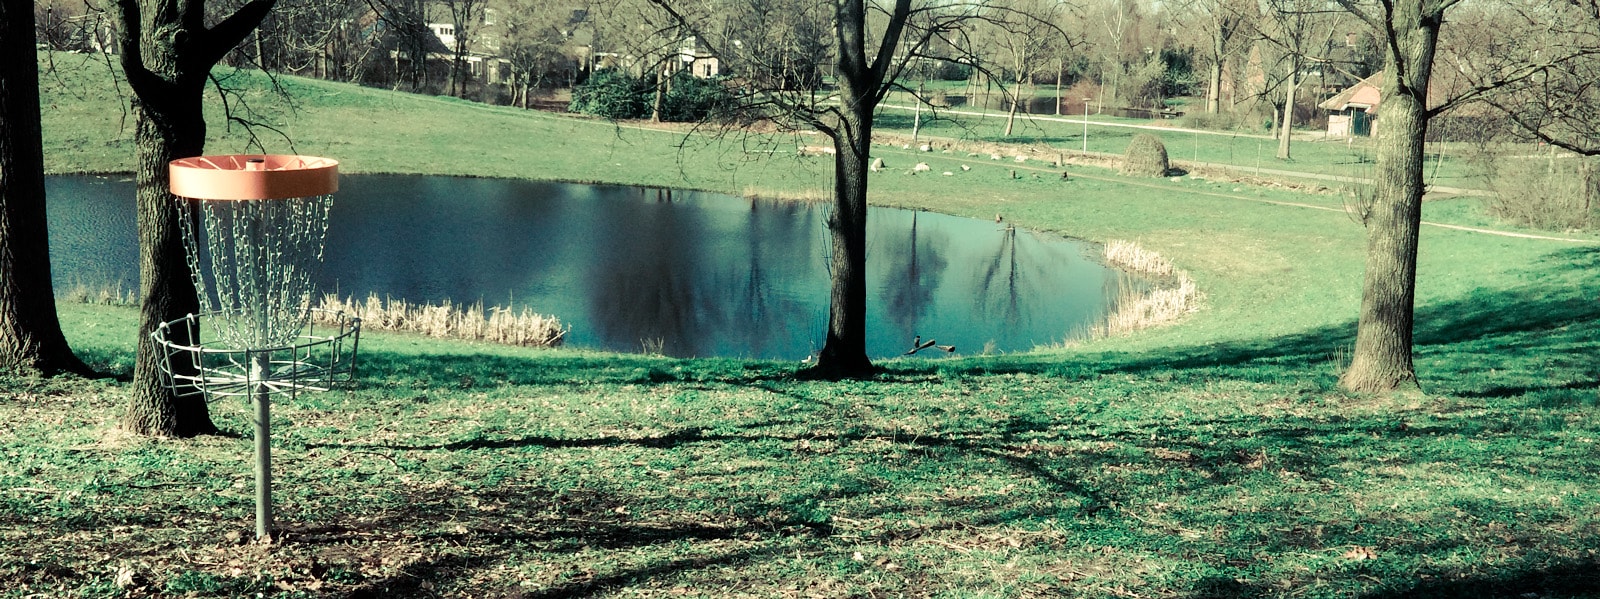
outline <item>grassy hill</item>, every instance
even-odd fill
[[[1600,428],[1594,352],[1600,348],[1600,246],[1424,226],[1418,292],[1417,364],[1426,395],[1350,396],[1335,389],[1336,373],[1352,342],[1365,237],[1337,196],[1190,178],[1135,181],[1076,165],[1067,181],[1054,166],[880,147],[891,168],[873,179],[873,202],[988,218],[1094,240],[1135,239],[1190,271],[1207,297],[1202,311],[1171,327],[1083,345],[1006,356],[890,361],[876,380],[834,383],[795,380],[796,364],[527,350],[391,335],[369,335],[357,387],[282,402],[275,442],[284,543],[247,545],[251,501],[247,410],[232,401],[211,407],[226,436],[184,441],[129,438],[114,428],[126,391],[119,381],[0,379],[0,596],[428,596],[593,597],[652,596],[1224,597],[1581,596],[1600,585],[1600,495],[1592,485]],[[828,160],[770,152],[815,139],[698,136],[284,77],[292,103],[261,89],[259,74],[226,75],[257,116],[295,141],[264,135],[265,149],[337,156],[351,172],[415,172],[642,184],[811,197],[828,186]],[[81,56],[58,56],[44,118],[52,172],[125,171],[132,144],[107,72]],[[107,369],[127,371],[136,314],[128,309],[62,304],[62,319],[76,350]],[[1429,203],[1426,218],[1441,224],[1485,224],[1466,201]],[[245,137],[213,112],[211,152],[244,151]],[[905,174],[919,160],[952,177]]]

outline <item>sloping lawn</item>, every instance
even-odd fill
[[[191,440],[136,439],[115,428],[127,395],[123,381],[0,379],[0,596],[567,597],[926,597],[1576,597],[1600,588],[1600,498],[1595,490],[1600,384],[1593,357],[1600,348],[1600,249],[1591,243],[1520,238],[1425,226],[1419,280],[1417,365],[1427,394],[1353,397],[1336,390],[1336,374],[1352,345],[1364,231],[1340,210],[1340,198],[1193,179],[1134,181],[1079,166],[1066,181],[1052,167],[883,148],[893,168],[874,179],[875,202],[1006,221],[1096,240],[1135,238],[1191,272],[1207,296],[1202,310],[1177,325],[1128,337],[1014,355],[888,362],[875,380],[833,383],[800,379],[797,364],[530,350],[369,333],[354,388],[284,400],[273,411],[281,543],[249,544],[253,499],[247,407],[235,401],[211,404],[225,435]],[[638,183],[799,196],[826,185],[826,159],[801,159],[675,134],[284,77],[300,108],[272,117],[304,153],[337,155],[356,171],[445,173]],[[55,95],[47,112],[52,167],[59,172],[122,170],[132,157],[101,100]],[[127,375],[137,313],[127,308],[61,304],[63,323],[76,350],[105,371]],[[1430,205],[1428,217],[1453,222],[1480,218],[1458,204]],[[218,122],[213,152],[244,149]],[[906,175],[916,160],[963,175]],[[261,94],[257,108],[282,106]]]

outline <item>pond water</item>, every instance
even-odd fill
[[[359,298],[371,293],[411,301],[526,306],[571,324],[568,346],[638,352],[648,343],[668,355],[799,359],[819,349],[827,324],[829,242],[823,224],[828,205],[761,201],[705,193],[493,179],[366,175],[344,177],[331,216],[321,289]],[[1025,350],[1060,341],[1100,319],[1125,285],[1144,285],[1096,262],[1094,246],[985,221],[921,212],[874,208],[869,216],[869,352],[874,358],[900,355],[917,335],[957,346],[958,353]],[[58,291],[77,285],[137,288],[137,265],[132,182],[126,178],[54,177],[48,183],[52,266]]]

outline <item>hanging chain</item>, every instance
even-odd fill
[[[202,308],[211,315],[210,333],[223,346],[238,349],[262,349],[291,345],[307,321],[316,276],[323,257],[324,243],[333,196],[319,196],[274,200],[179,200],[178,205],[188,263]]]

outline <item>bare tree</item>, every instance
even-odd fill
[[[1416,267],[1424,168],[1423,152],[1429,121],[1436,116],[1496,90],[1532,84],[1583,58],[1595,55],[1593,46],[1553,47],[1493,66],[1472,85],[1453,92],[1451,97],[1429,103],[1429,92],[1441,30],[1447,22],[1446,12],[1458,5],[1458,0],[1427,0],[1399,3],[1338,0],[1341,5],[1366,23],[1384,44],[1384,74],[1372,197],[1361,213],[1368,230],[1367,254],[1360,314],[1352,363],[1340,379],[1341,386],[1352,391],[1379,392],[1418,387],[1412,356]],[[1592,0],[1574,3],[1563,0],[1542,0],[1530,4],[1528,23],[1550,24],[1551,17],[1572,17],[1572,7],[1593,7]],[[1600,21],[1592,17],[1575,22],[1582,27],[1594,28]]]
[[[1207,83],[1206,112],[1214,114],[1220,112],[1221,94],[1225,64],[1247,46],[1244,42],[1254,33],[1255,21],[1254,16],[1260,13],[1254,3],[1247,3],[1240,0],[1192,0],[1173,7],[1183,21],[1199,24],[1188,33],[1197,34],[1201,43],[1196,44],[1207,67]]]
[[[399,90],[405,82],[414,93],[428,90],[428,57],[436,50],[448,51],[427,26],[425,0],[366,0],[376,17],[377,30],[373,35],[374,41],[389,52],[392,69],[392,89]]]
[[[758,110],[781,127],[816,130],[834,141],[834,203],[826,224],[831,237],[831,279],[829,321],[826,337],[813,372],[823,377],[851,377],[871,374],[872,364],[866,353],[866,233],[868,172],[875,110],[915,61],[935,57],[928,49],[933,41],[952,46],[961,45],[967,32],[962,26],[982,17],[985,3],[917,3],[901,0],[881,4],[867,0],[799,0],[796,10],[829,10],[832,14],[833,73],[838,87],[834,90],[794,89],[772,83],[782,78],[774,73],[750,73],[742,97],[746,110]],[[704,16],[716,11],[691,12],[693,0],[650,0],[707,43],[714,55],[743,58],[741,39],[710,35],[722,21]],[[743,64],[770,64],[772,60],[752,59]],[[688,17],[692,14],[702,15],[699,21]]]
[[[466,60],[469,55],[478,25],[483,19],[486,4],[485,0],[440,0],[450,20],[452,28],[453,42],[450,46],[452,59],[450,64],[448,84],[449,94],[458,97],[465,97],[467,80],[471,77]]]
[[[215,432],[204,399],[194,394],[180,396],[164,384],[158,365],[158,351],[148,337],[159,325],[198,311],[198,302],[185,259],[179,220],[169,188],[168,164],[171,160],[202,154],[207,132],[201,100],[213,66],[251,33],[271,9],[275,0],[253,0],[211,27],[205,26],[205,0],[114,0],[119,28],[120,63],[132,92],[137,152],[137,221],[139,236],[141,305],[132,396],[123,424],[131,431],[142,434],[188,436]]]
[[[1111,0],[1103,8],[1100,17],[1104,39],[1090,43],[1091,47],[1098,49],[1101,56],[1101,89],[1097,111],[1104,109],[1106,98],[1106,89],[1109,82],[1111,100],[1117,103],[1119,99],[1119,86],[1123,73],[1126,69],[1127,39],[1141,17],[1136,4],[1131,0]]]
[[[1003,136],[1010,136],[1013,132],[1016,115],[1020,106],[1031,99],[1031,94],[1024,92],[1044,60],[1048,58],[1054,42],[1067,40],[1067,36],[1055,23],[1067,7],[1057,0],[997,0],[989,5],[988,18],[983,22],[991,33],[988,41],[1006,56],[1014,85]]]
[[[763,78],[756,87],[783,90],[814,90],[821,87],[824,67],[831,59],[829,43],[831,37],[829,15],[823,3],[812,0],[745,0],[724,5],[727,15],[725,38],[730,46],[736,41],[735,53],[727,57],[729,69],[745,77],[754,76]]]
[[[69,349],[56,313],[49,260],[39,90],[39,72],[35,42],[34,6],[27,0],[0,0],[0,55],[13,57],[0,63],[0,370],[8,371],[22,369],[46,373],[67,371],[87,373],[87,369]]]
[[[1267,0],[1267,17],[1261,29],[1261,38],[1278,50],[1283,98],[1278,124],[1279,144],[1277,154],[1279,160],[1291,159],[1292,128],[1296,103],[1303,73],[1310,64],[1326,62],[1326,57],[1320,52],[1329,46],[1328,41],[1333,35],[1333,22],[1330,17],[1338,8],[1330,8],[1319,0]]]
[[[509,0],[503,23],[504,37],[502,45],[503,56],[508,62],[512,104],[527,109],[531,91],[563,71],[567,58],[561,53],[567,38],[563,31],[570,17],[570,12],[560,10],[553,0]]]
[[[371,44],[364,43],[358,23],[362,14],[370,9],[365,0],[281,0],[267,20],[253,35],[254,43],[247,46],[253,62],[265,70],[281,71],[327,79],[352,81],[359,78],[356,68],[374,48]]]
[[[1452,14],[1452,27],[1441,36],[1440,69],[1461,93],[1483,90],[1477,100],[1493,108],[1533,138],[1583,156],[1600,156],[1600,0],[1574,0],[1567,2],[1499,5],[1464,5]]]

